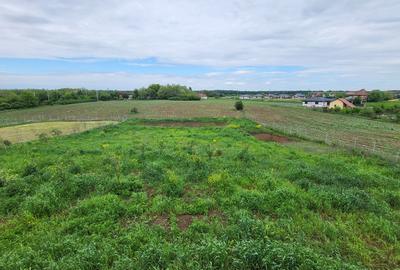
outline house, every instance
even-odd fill
[[[304,107],[315,108],[325,108],[329,107],[330,103],[335,100],[335,99],[329,98],[319,97],[315,98],[306,99],[303,101],[303,105]]]
[[[257,94],[252,97],[255,99],[262,99],[265,97],[261,94]]]
[[[346,97],[349,101],[350,100],[354,101],[355,98],[360,98],[361,102],[363,103],[367,101],[368,97],[368,92],[364,89],[362,89],[358,91],[350,91],[346,92]]]
[[[251,97],[250,95],[241,95],[240,94],[239,99],[243,100],[247,100],[252,98]]]
[[[349,101],[343,98],[339,98],[329,103],[328,108],[332,109],[337,108],[343,109],[344,108],[355,108],[355,105]]]
[[[208,96],[204,93],[198,93],[198,97],[199,96],[201,100],[207,100],[208,98]]]
[[[311,96],[312,98],[323,97],[324,96],[324,92],[320,91],[316,91],[318,92],[312,92]]]
[[[279,97],[279,95],[275,94],[268,94],[267,97],[269,99],[278,99]]]
[[[315,108],[327,108],[331,109],[338,108],[342,109],[345,108],[353,108],[356,106],[349,101],[343,98],[337,98],[339,99],[332,98],[328,98],[320,97],[318,98],[312,98],[304,100],[303,105],[304,107]]]
[[[280,94],[279,97],[281,99],[289,99],[292,97],[290,95],[286,94]]]

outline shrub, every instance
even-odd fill
[[[5,146],[7,147],[11,146],[12,142],[11,144],[11,141],[7,140],[3,140],[4,147]]]
[[[179,177],[172,171],[167,171],[167,176],[164,182],[161,186],[162,191],[168,196],[175,197],[179,197],[183,195],[184,189],[184,183],[183,179]]]
[[[373,108],[373,109],[376,114],[380,114],[383,113],[384,110],[380,107],[376,106],[374,107]]]
[[[143,187],[143,182],[137,178],[133,176],[128,176],[130,177],[122,177],[119,179],[115,178],[108,181],[105,188],[105,192],[115,193],[114,194],[126,196],[130,196],[132,192],[135,192],[140,191]]]
[[[236,101],[234,105],[235,109],[238,111],[242,111],[244,108],[243,102],[241,101]]]
[[[43,142],[46,142],[48,139],[48,135],[45,133],[41,133],[37,135],[38,139]]]
[[[155,162],[151,162],[153,163],[148,163],[145,167],[142,173],[142,179],[146,182],[158,182],[163,180],[165,176],[165,172],[163,166]]]
[[[400,112],[396,114],[395,117],[395,121],[399,123],[400,123]]]
[[[45,216],[49,216],[56,211],[61,208],[62,203],[61,202],[58,194],[57,194],[54,186],[50,184],[44,184],[36,193],[36,194],[27,198],[23,204],[23,208],[31,213],[35,216],[40,217]]]
[[[243,162],[248,162],[252,160],[253,160],[253,158],[249,152],[249,148],[247,147],[244,148],[237,153],[236,158],[237,159]]]
[[[187,181],[199,182],[200,181],[206,179],[209,173],[209,167],[207,163],[200,156],[196,155],[191,155],[190,159],[186,160],[186,165],[187,169],[186,172],[186,177]]]
[[[52,137],[53,136],[58,136],[62,135],[62,131],[58,129],[55,129],[51,130]]]
[[[235,205],[240,205],[242,209],[243,208],[250,210],[250,211],[264,213],[266,208],[265,206],[264,206],[267,201],[266,198],[263,193],[253,190],[241,190],[235,194],[232,201]]]
[[[82,170],[80,166],[76,164],[74,164],[69,167],[69,172],[73,174],[77,174],[81,173]]]
[[[230,191],[232,186],[232,183],[230,179],[229,180],[229,176],[226,172],[223,172],[219,173],[214,173],[209,176],[207,181],[209,185],[215,188],[220,191]]]
[[[120,217],[124,216],[127,212],[127,209],[124,203],[117,195],[111,194],[101,196],[97,196],[81,201],[71,212],[67,228],[70,230],[86,234],[99,233],[113,233],[113,228]]]
[[[376,115],[375,111],[371,108],[364,108],[366,109],[362,109],[360,112],[360,114],[367,117],[374,118],[376,117]]]
[[[38,170],[37,167],[37,165],[33,163],[28,163],[24,168],[22,174],[23,177],[35,174]]]
[[[130,111],[131,113],[136,114],[139,112],[137,108],[135,107],[133,107]]]

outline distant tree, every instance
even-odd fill
[[[347,95],[343,92],[336,92],[335,95],[336,98],[343,98]]]
[[[358,106],[362,105],[362,101],[360,97],[358,97],[358,96],[354,98],[353,103],[354,105]]]
[[[238,111],[242,111],[244,108],[243,102],[241,101],[236,101],[234,105],[235,109]]]
[[[372,90],[368,96],[368,101],[375,102],[383,101],[392,99],[393,98],[393,94],[389,92],[386,92],[378,90]]]
[[[136,88],[133,92],[132,98],[134,99],[138,99],[139,97],[139,92]]]

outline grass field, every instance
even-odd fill
[[[14,145],[7,149],[0,150],[0,269],[366,269],[394,269],[400,265],[399,249],[400,225],[400,167],[386,164],[374,159],[336,153],[311,154],[277,143],[260,141],[251,135],[268,132],[255,123],[244,119],[201,119],[194,123],[187,120],[176,123],[166,120],[129,120],[121,124],[90,130],[83,133]]]
[[[41,107],[32,109],[0,112],[0,124],[5,125],[17,123],[66,120],[121,120],[129,118],[170,118],[193,117],[246,117],[284,133],[297,135],[306,139],[321,141],[334,146],[343,146],[347,148],[353,148],[376,154],[394,161],[399,161],[400,143],[400,124],[378,121],[349,115],[329,114],[303,108],[297,103],[245,101],[245,113],[235,112],[233,106],[234,100],[210,100],[199,102],[193,101],[189,102],[177,101],[115,101]],[[134,107],[138,108],[139,114],[131,114],[130,110]]]
[[[393,100],[378,102],[369,102],[367,103],[367,107],[370,107],[383,106],[387,108],[393,107],[396,106],[400,106],[400,100],[398,99],[394,100]]]
[[[38,139],[40,135],[46,134],[47,136],[62,135],[67,135],[73,133],[82,132],[94,128],[115,123],[117,122],[112,121],[91,121],[69,122],[61,121],[63,122],[50,122],[34,123],[0,128],[0,139],[9,141],[13,143],[25,142],[33,140]]]

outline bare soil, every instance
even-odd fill
[[[275,135],[266,133],[260,133],[258,134],[253,134],[253,136],[257,139],[261,141],[271,141],[279,143],[289,143],[291,140],[287,137],[279,135]]]
[[[201,215],[196,215],[185,214],[177,216],[177,224],[179,229],[182,230],[186,230],[192,223],[194,219],[200,219],[204,217]]]
[[[154,218],[151,223],[151,224],[156,225],[158,225],[165,228],[165,229],[169,229],[169,218],[167,214],[162,214],[164,215],[159,215]]]

